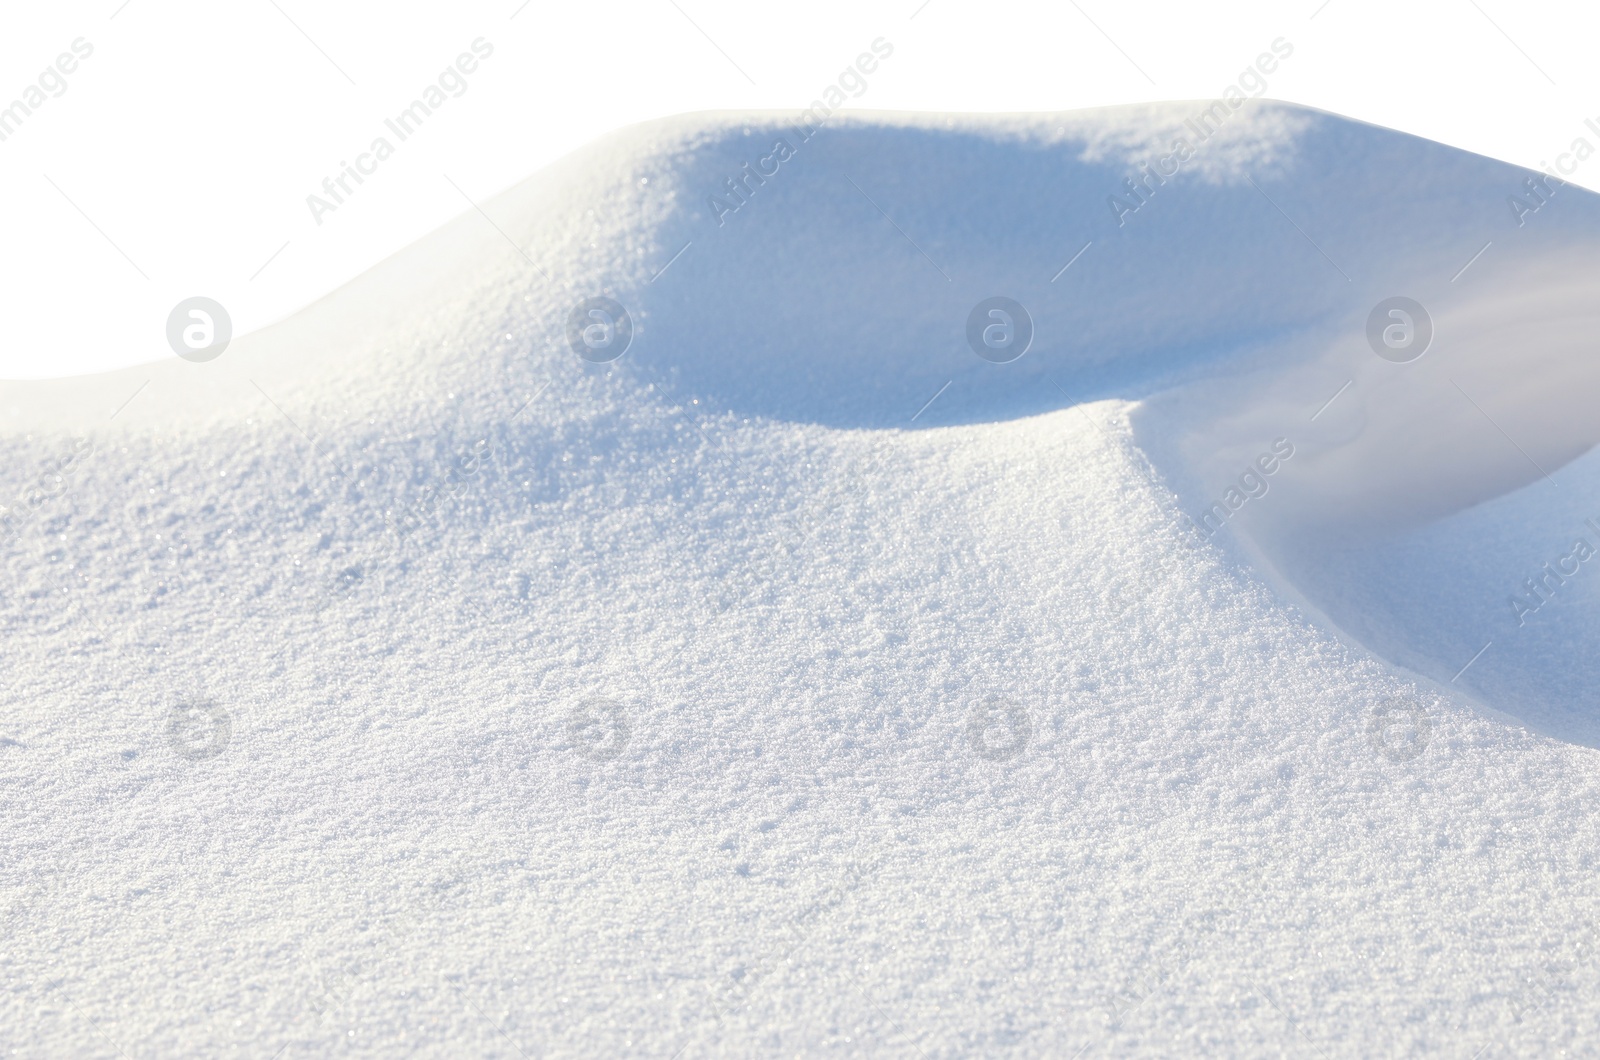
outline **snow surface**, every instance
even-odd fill
[[[1508,598],[1600,519],[1594,316],[1600,201],[1566,187],[1520,227],[1507,204],[1529,173],[1433,143],[1286,105],[1248,108],[1119,228],[1106,201],[1200,104],[1063,116],[835,118],[719,226],[707,199],[787,132],[785,115],[701,115],[624,130],[500,195],[291,319],[235,341],[222,358],[0,389],[7,661],[0,747],[6,797],[0,1045],[16,1056],[1134,1055],[1477,1056],[1581,1054],[1600,1030],[1596,865],[1600,565],[1583,563],[1520,625]],[[993,365],[965,346],[967,311],[997,293],[1029,307],[1037,338],[1021,360]],[[1423,359],[1395,365],[1366,348],[1368,310],[1397,293],[1427,305],[1438,333]],[[599,293],[627,306],[637,333],[622,360],[588,364],[567,345],[568,312]],[[1214,536],[1189,526],[1281,437],[1295,450]]]

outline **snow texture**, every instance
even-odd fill
[[[1201,105],[1066,115],[836,118],[802,143],[787,115],[703,114],[621,131],[498,196],[295,316],[234,342],[221,358],[0,388],[5,638],[0,1046],[21,1057],[598,1056],[1548,1056],[1591,1049],[1600,1024],[1596,865],[1600,565],[1573,558],[1578,537],[1600,549],[1594,337],[1600,201],[1565,186],[1521,222],[1508,204],[1536,174],[1386,130],[1279,104],[1254,105],[1119,222],[1111,202]],[[968,311],[995,294],[1027,307],[1036,337],[1020,360],[991,364],[966,345]],[[1423,358],[1396,364],[1368,348],[1367,314],[1395,294],[1421,301],[1437,331]],[[636,334],[621,360],[583,361],[566,333],[573,307],[601,294],[626,306]],[[1193,524],[1281,443],[1293,448],[1243,503],[1210,534]],[[782,138],[790,155],[730,212],[711,202]]]

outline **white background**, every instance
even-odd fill
[[[0,38],[0,107],[14,98],[80,36],[94,46],[60,98],[51,98],[0,146],[0,308],[5,315],[0,377],[46,377],[92,372],[169,357],[164,320],[178,300],[206,294],[229,308],[237,336],[288,315],[465,209],[598,136],[625,124],[702,108],[803,108],[879,35],[896,48],[853,109],[983,112],[1068,109],[1140,101],[1213,98],[1280,35],[1296,50],[1272,77],[1267,94],[1396,128],[1535,168],[1587,133],[1583,118],[1600,116],[1596,49],[1600,16],[1594,5],[1522,4],[1507,0],[1308,0],[1292,3],[911,0],[780,3],[721,0],[526,0],[439,3],[314,3],[309,0],[99,0],[10,6]],[[448,100],[394,155],[336,211],[315,224],[305,198],[358,153],[478,36],[494,45],[461,97]],[[1600,189],[1600,157],[1570,179]],[[1395,172],[1396,186],[1427,175]]]

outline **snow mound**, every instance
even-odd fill
[[[492,199],[327,298],[210,360],[0,389],[7,675],[0,762],[9,799],[0,1044],[20,1055],[924,1055],[1549,1054],[1593,1037],[1600,986],[1591,925],[1596,810],[1590,565],[1571,538],[1600,543],[1589,289],[1600,225],[1595,197],[1564,186],[1518,218],[1530,173],[1382,129],[1272,103],[1242,109],[1205,143],[1189,126],[1202,104],[967,120],[869,114],[807,129],[775,114],[703,114],[622,131]],[[1397,296],[1423,306],[1431,339],[1421,357],[1368,340],[1373,310]],[[1009,299],[1003,342],[981,342],[994,298]],[[1568,574],[1528,589],[1546,561]]]

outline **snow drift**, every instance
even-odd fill
[[[1140,168],[1182,134],[1186,106],[976,119],[866,114],[802,135],[781,115],[706,115],[624,130],[496,197],[313,306],[203,364],[174,360],[101,377],[4,386],[6,711],[0,747],[8,799],[4,1037],[21,1054],[125,1055],[890,1053],[936,1055],[1547,1053],[1591,1036],[1600,981],[1587,914],[1595,845],[1592,567],[1573,539],[1600,547],[1591,297],[1600,223],[1595,197],[1563,186],[1532,216],[1507,209],[1539,175],[1392,132],[1284,105],[1244,110],[1172,174]],[[966,335],[974,305],[1000,295],[1026,309],[1032,346],[1004,364],[977,356]],[[1424,308],[1432,340],[1418,357],[1385,357],[1368,338],[1374,308],[1399,296]],[[620,359],[581,357],[569,333],[574,312],[599,297],[623,307],[633,336]]]

